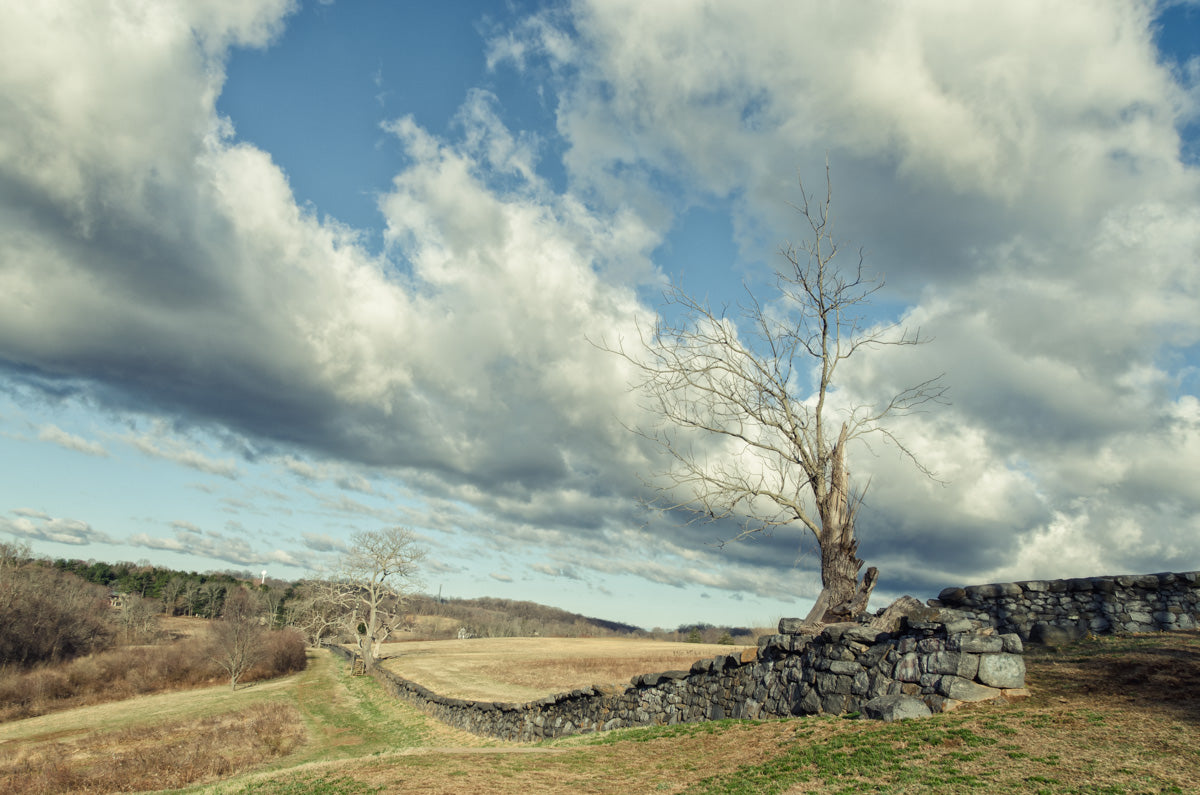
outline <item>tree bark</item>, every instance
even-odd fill
[[[860,584],[857,575],[864,562],[856,556],[858,542],[855,536],[855,507],[852,503],[849,488],[849,473],[845,464],[844,447],[848,434],[848,424],[843,424],[837,441],[829,452],[828,484],[823,488],[815,488],[821,527],[818,537],[822,562],[822,591],[804,623],[814,626],[852,620],[865,611],[878,574],[874,567],[868,568]]]

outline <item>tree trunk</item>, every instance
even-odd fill
[[[369,636],[364,634],[359,636],[358,643],[361,658],[364,664],[364,669],[368,672],[373,670],[375,662],[373,644]]]
[[[817,506],[822,525],[818,537],[821,559],[823,589],[804,623],[812,626],[853,620],[866,609],[878,572],[874,567],[868,568],[860,584],[858,580],[858,573],[864,562],[856,556],[858,543],[854,528],[856,505],[852,505],[849,490],[849,473],[845,466],[844,449],[849,427],[843,424],[839,438],[830,453],[829,483],[823,493],[818,492]]]

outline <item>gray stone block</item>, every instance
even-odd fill
[[[859,625],[846,631],[843,635],[842,639],[864,644],[868,646],[873,645],[881,639],[886,640],[889,635],[888,632],[882,629]]]
[[[892,678],[902,682],[915,682],[919,681],[921,674],[919,655],[914,652],[911,652],[902,656],[895,666]]]
[[[948,604],[958,604],[965,600],[967,594],[965,589],[960,587],[950,587],[942,590],[937,597],[937,601]]]
[[[827,642],[836,642],[842,640],[844,635],[848,633],[861,628],[861,626],[855,622],[840,622],[827,625],[822,630],[820,637]]]
[[[862,707],[861,713],[863,718],[888,722],[899,720],[929,717],[932,713],[922,699],[913,696],[899,695],[882,695],[866,702]]]
[[[1022,657],[1015,654],[989,654],[980,656],[977,677],[981,683],[991,687],[1007,689],[1020,688],[1025,687],[1025,675],[1026,667]]]
[[[944,674],[957,674],[961,656],[960,652],[941,651],[920,656],[920,666],[923,673]]]
[[[1000,690],[958,677],[950,676],[943,676],[937,684],[937,691],[945,697],[962,701],[974,702],[993,699],[1001,695]]]
[[[862,666],[855,662],[845,661],[831,661],[828,665],[828,670],[833,673],[853,676],[864,671]]]
[[[801,634],[805,626],[802,618],[781,618],[778,625],[778,632],[783,635],[792,635]]]
[[[805,693],[793,710],[794,714],[816,714],[820,712],[821,708],[821,701],[819,693],[814,689],[810,688]]]
[[[976,622],[967,618],[956,618],[952,620],[946,621],[945,625],[947,634],[950,635],[968,632],[976,628]]]
[[[845,712],[849,697],[848,695],[836,694],[829,694],[821,697],[821,709],[824,713],[834,715],[839,715]]]
[[[999,635],[987,635],[979,633],[965,633],[954,636],[949,639],[949,646],[958,651],[977,654],[1000,653],[1003,649],[1003,641]]]

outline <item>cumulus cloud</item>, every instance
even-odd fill
[[[573,188],[620,202],[645,202],[657,179],[687,183],[696,203],[709,195],[728,199],[745,258],[758,261],[788,236],[796,167],[817,188],[824,158],[832,160],[838,231],[866,249],[868,266],[887,274],[892,295],[913,302],[902,320],[934,337],[927,347],[867,359],[843,371],[846,402],[872,402],[943,371],[954,405],[898,422],[899,433],[947,483],[925,482],[886,447],[856,450],[855,472],[873,484],[861,520],[863,551],[882,567],[885,587],[900,589],[1053,569],[1072,572],[1183,565],[1200,550],[1192,534],[1198,511],[1185,484],[1195,468],[1188,396],[1176,397],[1200,332],[1200,285],[1194,263],[1200,244],[1197,174],[1180,159],[1179,127],[1194,115],[1193,85],[1163,66],[1153,44],[1153,5],[1109,2],[1079,10],[1016,2],[982,12],[931,5],[872,8],[769,2],[703,9],[605,2],[580,4],[566,25],[551,11],[496,40],[492,61],[526,70],[539,59],[558,72],[560,84],[559,128],[570,144],[566,160]],[[782,533],[755,547],[725,546],[727,559],[762,565],[793,558]],[[575,30],[569,49],[556,43]]]
[[[472,90],[449,133],[440,137],[408,117],[387,120],[385,131],[408,158],[379,201],[387,251],[372,255],[355,232],[299,207],[271,155],[240,141],[214,108],[230,46],[264,46],[283,28],[291,2],[168,2],[149,9],[102,1],[20,4],[0,31],[0,364],[7,379],[50,394],[72,394],[113,411],[170,418],[122,439],[145,453],[228,478],[239,476],[235,438],[254,439],[291,474],[370,494],[364,473],[386,468],[429,507],[385,510],[342,496],[324,507],[334,514],[413,518],[492,546],[554,551],[542,574],[618,575],[774,595],[812,592],[811,557],[797,556],[798,535],[784,532],[718,549],[723,528],[685,528],[638,512],[639,474],[654,469],[646,444],[623,427],[641,422],[623,363],[587,341],[632,339],[653,314],[637,292],[661,281],[653,256],[683,212],[715,200],[728,205],[751,283],[769,274],[768,255],[794,232],[795,169],[818,182],[826,155],[833,161],[838,225],[891,283],[889,313],[930,333],[935,342],[899,356],[867,357],[845,373],[844,399],[869,402],[942,371],[954,406],[903,420],[897,430],[948,483],[925,482],[885,446],[857,451],[853,469],[873,483],[862,518],[863,547],[893,590],[989,576],[1014,576],[1053,557],[1069,568],[1162,568],[1200,552],[1193,484],[1200,455],[1195,403],[1183,384],[1200,333],[1200,191],[1195,170],[1181,160],[1178,127],[1194,114],[1194,88],[1158,60],[1152,38],[1154,5],[1115,0],[1081,6],[1013,2],[968,9],[916,3],[880,7],[772,2],[695,6],[629,2],[575,3],[495,34],[488,64],[544,79],[565,146],[566,191],[540,177],[541,141],[505,124],[496,96]],[[137,537],[247,566],[280,561],[292,552],[259,553],[239,538],[202,536],[181,525],[174,538]],[[229,448],[215,454],[187,433],[196,427],[224,434]],[[5,524],[44,533],[56,519],[17,515]],[[90,442],[45,429],[49,441],[85,451]],[[61,526],[62,538],[87,538],[92,528]]]

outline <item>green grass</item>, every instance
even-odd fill
[[[447,727],[388,695],[371,677],[350,677],[344,662],[326,653],[314,653],[310,669],[290,679],[229,694],[226,690],[186,695],[188,709],[208,712],[268,699],[290,700],[299,711],[308,736],[307,746],[256,770],[197,790],[234,795],[279,795],[399,792],[518,794],[584,792],[624,795],[641,792],[732,793],[884,793],[1041,792],[1056,795],[1105,795],[1200,792],[1200,633],[1191,635],[1088,642],[1059,651],[1030,654],[1032,698],[1018,703],[974,705],[926,719],[888,724],[834,717],[757,721],[734,720],[619,730],[524,745],[475,738]]]
[[[547,741],[547,745],[558,747],[612,745],[629,742],[642,743],[663,739],[690,737],[722,733],[732,727],[760,725],[761,721],[725,719],[723,720],[699,723],[683,723],[674,725],[639,728],[618,729],[602,733],[583,735]]]
[[[295,775],[282,779],[254,782],[227,791],[232,795],[367,795],[381,791],[382,787],[372,787],[348,777]]]
[[[978,757],[980,753],[956,751],[934,755],[927,753],[932,748],[958,747],[975,748],[993,745],[998,741],[939,719],[923,722],[909,722],[881,725],[868,732],[842,732],[816,740],[814,728],[799,729],[785,752],[765,763],[741,767],[727,775],[708,778],[689,789],[688,793],[722,795],[777,793],[797,784],[814,781],[823,782],[829,792],[838,793],[921,790],[941,787],[980,788],[988,785],[980,776],[959,773],[960,764]],[[835,719],[809,719],[815,722],[828,722]]]

